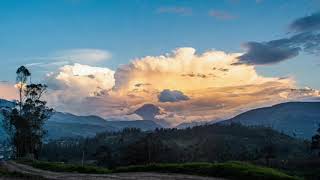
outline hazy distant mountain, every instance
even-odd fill
[[[160,115],[161,113],[161,109],[158,107],[152,104],[144,104],[143,106],[137,109],[134,113],[140,116],[144,119],[148,119],[150,120],[155,119],[156,114],[157,115]]]
[[[7,108],[11,108],[15,106],[15,103],[11,101],[3,100],[5,99],[0,99],[0,109]]]
[[[48,131],[49,138],[69,137],[76,136],[93,136],[97,133],[107,131],[111,132],[120,130],[124,128],[139,128],[144,131],[153,130],[157,128],[161,128],[161,126],[150,120],[143,120],[123,121],[111,120],[113,121],[106,120],[97,116],[78,116],[68,113],[57,112],[46,122],[45,126]]]
[[[228,120],[222,121],[217,123],[224,123],[228,124],[232,122],[250,126],[267,126],[292,136],[309,139],[313,136],[320,122],[320,102],[289,102],[268,107],[251,110],[234,117]],[[96,116],[77,116],[72,114],[56,112],[48,121],[45,126],[48,131],[49,138],[57,138],[67,136],[92,136],[99,132],[108,131],[118,131],[126,127],[137,128],[144,130],[152,130],[156,128],[168,127],[170,125],[163,119],[157,119],[156,116],[165,113],[162,109],[152,104],[146,104],[137,109],[134,113],[142,117],[145,120],[127,121],[106,120]],[[0,111],[6,108],[14,106],[12,102],[0,99]],[[201,125],[204,123],[198,122],[191,123],[185,123],[181,124],[176,128],[183,128]],[[4,133],[3,129],[0,127],[0,141]],[[0,124],[1,126],[3,118],[0,112]]]
[[[145,104],[133,112],[136,114],[140,116],[145,120],[149,120],[153,121],[158,124],[162,126],[163,127],[167,128],[171,126],[171,124],[164,119],[159,118],[155,117],[158,115],[165,114],[165,111],[159,107],[153,104]]]
[[[312,135],[314,135],[320,123],[320,102],[290,102],[276,105],[269,107],[261,108],[248,111],[228,120],[219,123],[233,123],[231,122],[239,123],[250,126],[267,126],[279,131],[287,134],[291,136],[297,136],[295,137],[310,139]]]
[[[45,127],[48,132],[48,139],[54,139],[62,137],[68,137],[83,136],[81,137],[93,136],[97,133],[107,131],[118,131],[124,128],[139,128],[144,131],[151,130],[163,127],[156,123],[151,120],[144,120],[122,121],[118,121],[113,119],[112,121],[106,120],[100,117],[96,116],[78,116],[68,113],[55,112],[50,119],[46,122]],[[12,102],[0,99],[0,109],[13,107],[14,105]],[[4,132],[3,128],[0,128],[0,140],[4,138]],[[2,127],[2,120],[3,118],[2,113],[0,113],[0,127]]]
[[[1,99],[0,100],[0,141],[4,140],[6,138],[6,134],[3,128],[2,129],[3,123],[3,117],[4,119],[2,112],[4,110],[8,108],[11,108],[15,106],[15,103],[13,102]]]

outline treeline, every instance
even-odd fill
[[[123,131],[115,133],[106,133],[97,134],[94,138],[62,139],[50,142],[44,145],[41,154],[41,159],[50,161],[79,162],[93,163],[111,168],[118,166],[157,163],[207,162],[221,162],[231,160],[251,161],[258,160],[263,160],[268,164],[270,159],[278,159],[305,158],[311,154],[310,149],[310,142],[298,140],[268,128],[258,127],[247,127],[236,124],[230,125],[207,125],[184,129],[157,129],[152,132],[144,132],[137,129],[124,129]]]

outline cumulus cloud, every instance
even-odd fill
[[[283,61],[284,60],[292,58],[296,56],[301,52],[306,52],[312,54],[320,54],[320,13],[316,13],[299,19],[298,19],[291,23],[290,30],[296,33],[290,37],[264,42],[249,42],[244,44],[245,49],[246,47],[247,52],[241,56],[239,56],[240,63],[253,64],[259,65],[264,64],[271,64]]]
[[[85,98],[95,96],[99,96],[103,95],[110,89],[114,86],[114,71],[107,68],[95,67],[89,66],[87,65],[76,64],[72,65],[66,65],[60,68],[58,72],[52,73],[47,74],[45,82],[50,89],[50,93],[48,98],[51,104],[55,106],[63,106],[68,101],[67,105],[74,103],[81,103]]]
[[[195,48],[178,48],[171,53],[158,56],[148,56],[136,59],[129,63],[121,66],[116,71],[106,68],[79,64],[65,65],[56,71],[48,74],[45,80],[49,87],[48,92],[45,97],[49,104],[57,110],[82,115],[98,115],[105,118],[111,118],[121,120],[139,120],[142,116],[134,115],[135,111],[145,104],[152,104],[161,109],[164,113],[157,115],[156,119],[161,119],[161,123],[168,124],[172,126],[185,122],[216,120],[221,120],[253,108],[289,101],[319,98],[319,91],[310,88],[300,89],[296,87],[293,78],[266,77],[259,75],[252,64],[241,64],[238,58],[242,54],[212,50],[197,54]],[[5,94],[2,87],[0,86],[1,95]],[[5,92],[15,92],[7,88]],[[14,97],[14,93],[10,96]]]
[[[144,90],[160,92],[164,89],[171,89],[178,90],[183,92],[198,89],[214,87],[234,86],[246,84],[256,84],[276,80],[273,78],[266,78],[258,75],[253,66],[244,65],[238,66],[233,66],[231,65],[238,62],[237,57],[242,54],[236,53],[232,53],[228,54],[221,51],[208,51],[202,54],[196,54],[196,50],[192,48],[178,48],[171,54],[163,56],[149,56],[139,59],[134,60],[130,64],[124,65],[118,68],[115,74],[115,85],[114,90],[123,93],[134,91],[143,91],[135,86],[137,84],[152,84],[142,89]]]
[[[158,96],[159,102],[176,102],[189,100],[189,97],[183,94],[183,92],[175,90],[172,90],[166,89],[162,91],[161,91],[159,95]]]
[[[57,87],[51,94],[50,101],[58,104],[58,109],[78,114],[95,114],[106,118],[115,117],[123,119],[134,112],[144,104],[153,104],[163,109],[166,113],[162,113],[159,118],[163,119],[173,126],[183,122],[215,120],[222,120],[252,108],[288,101],[306,98],[313,98],[319,96],[319,92],[311,89],[301,90],[296,88],[293,79],[289,78],[265,77],[257,74],[253,65],[242,64],[237,66],[232,65],[239,62],[238,57],[242,54],[236,53],[227,53],[220,51],[208,51],[198,55],[194,48],[178,48],[170,54],[155,56],[148,56],[134,60],[130,63],[119,67],[115,72],[109,69],[79,65],[65,66],[56,73],[49,75],[54,83],[49,83],[49,87]],[[172,102],[179,101],[178,103],[164,103],[164,101]]]

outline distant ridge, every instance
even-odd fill
[[[114,119],[110,120],[106,119],[96,116],[80,116],[74,115],[69,113],[55,112],[49,120],[45,123],[45,127],[48,132],[47,139],[55,139],[65,137],[90,137],[95,135],[98,133],[106,131],[113,132],[122,130],[124,128],[138,128],[144,131],[153,130],[157,128],[161,128],[163,127],[151,120],[142,120],[122,121],[118,121]],[[0,99],[0,140],[4,140],[5,136],[5,132],[2,126],[2,122],[3,118],[2,113],[2,109],[8,108],[12,108],[15,104],[13,102],[2,99]]]
[[[300,138],[306,139],[310,139],[314,134],[320,123],[320,102],[288,102],[275,105],[274,106],[255,109],[245,112],[230,119],[224,121],[218,122],[223,124],[238,123],[248,126],[263,126],[270,127],[276,130],[284,133],[288,135]]]
[[[160,125],[165,128],[167,128],[171,127],[171,126],[170,122],[166,121],[165,119],[157,118],[157,115],[161,115],[166,113],[163,109],[153,104],[144,104],[133,112],[133,114],[136,114],[143,118],[145,120],[150,120]]]

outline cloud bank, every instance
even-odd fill
[[[48,74],[45,82],[50,88],[47,97],[49,104],[59,111],[65,111],[81,115],[98,115],[105,118],[122,119],[142,119],[134,114],[135,110],[146,104],[153,104],[165,111],[158,118],[165,119],[167,123],[173,126],[183,122],[215,120],[219,120],[233,116],[249,109],[287,101],[311,99],[319,97],[319,91],[311,89],[298,89],[292,78],[265,77],[258,74],[253,65],[243,64],[235,66],[239,61],[240,53],[228,53],[212,50],[198,54],[194,48],[178,48],[169,54],[157,56],[148,56],[133,60],[131,63],[120,66],[116,71],[105,68],[79,64],[65,65],[56,72]]]

